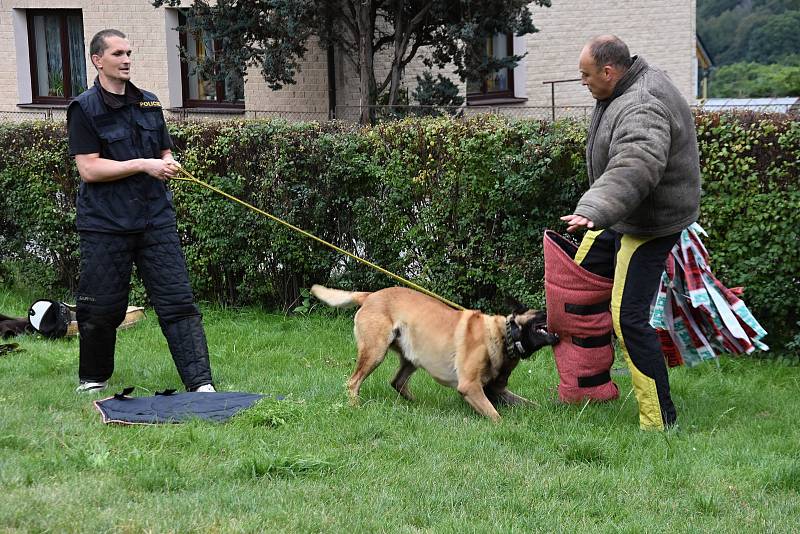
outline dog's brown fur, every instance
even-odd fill
[[[490,398],[500,404],[521,404],[530,402],[509,391],[507,385],[509,376],[520,360],[506,355],[505,346],[506,317],[498,315],[487,315],[475,310],[458,311],[431,297],[416,291],[401,287],[393,287],[374,292],[350,292],[314,285],[310,292],[326,304],[336,307],[361,306],[355,317],[354,330],[358,352],[356,368],[348,382],[348,390],[352,401],[357,403],[361,385],[383,360],[389,348],[395,349],[400,359],[400,367],[391,384],[405,399],[413,400],[408,388],[408,379],[418,367],[422,367],[440,384],[455,388],[476,411],[496,421],[501,419]],[[513,317],[521,328],[537,317],[537,323],[542,321],[540,312],[530,311]],[[553,336],[547,334],[549,341],[540,345],[552,344]]]

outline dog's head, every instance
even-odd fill
[[[555,345],[559,340],[558,335],[546,331],[547,321],[546,312],[538,310],[528,310],[520,314],[513,314],[508,317],[509,332],[506,333],[510,341],[520,358],[527,358],[543,347]]]

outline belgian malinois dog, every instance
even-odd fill
[[[349,395],[354,403],[358,401],[361,384],[381,363],[390,347],[399,354],[400,367],[391,384],[405,399],[413,400],[408,388],[408,380],[417,368],[424,368],[439,384],[455,388],[477,412],[497,422],[500,418],[495,406],[500,404],[515,405],[530,402],[506,389],[510,374],[522,358],[527,358],[542,347],[555,344],[558,340],[557,336],[546,331],[546,312],[532,310],[506,316],[484,314],[475,310],[458,311],[428,295],[403,287],[393,287],[374,292],[351,292],[314,285],[310,292],[321,301],[333,307],[361,306],[354,319],[354,330],[358,353],[356,368],[348,382]]]

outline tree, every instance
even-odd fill
[[[360,75],[360,92],[366,105],[362,107],[361,122],[368,122],[379,94],[387,90],[389,106],[397,103],[404,69],[425,46],[431,53],[425,60],[428,66],[454,65],[456,74],[462,79],[480,80],[497,70],[516,66],[522,56],[514,55],[504,58],[486,57],[485,40],[498,33],[513,33],[519,36],[536,32],[528,4],[550,7],[550,0],[373,0],[218,0],[213,6],[206,0],[196,0],[188,12],[185,29],[190,32],[205,31],[221,43],[221,53],[200,62],[198,69],[206,78],[217,79],[232,71],[245,75],[247,66],[258,65],[264,78],[273,90],[294,82],[294,77],[306,52],[309,39],[316,35],[323,47],[335,46],[342,50]],[[391,58],[390,72],[379,78],[375,71],[375,56],[384,52]],[[155,7],[180,5],[181,0],[152,0]]]
[[[782,63],[785,56],[797,53],[797,29],[800,22],[800,0],[697,0],[697,30],[718,66],[745,61],[756,61],[760,63]]]
[[[463,102],[464,98],[460,96],[458,87],[449,79],[440,74],[434,79],[430,71],[425,71],[421,76],[417,76],[417,86],[413,94],[414,98],[420,105],[427,106],[452,107],[460,106]]]
[[[754,29],[750,33],[748,42],[747,53],[744,59],[765,64],[781,62],[784,57],[798,51],[798,29],[800,29],[800,10],[786,13],[782,15],[769,18],[765,23]]]
[[[742,98],[751,97],[777,97],[796,96],[800,95],[800,66],[765,65],[754,63],[741,62],[720,67],[714,71],[711,79],[710,90],[712,97]]]

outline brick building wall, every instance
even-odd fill
[[[529,52],[515,71],[516,96],[526,98],[523,106],[551,106],[550,87],[541,82],[578,77],[577,58],[586,39],[601,33],[614,33],[627,42],[633,54],[641,54],[652,64],[666,71],[687,98],[693,102],[695,91],[694,72],[696,0],[670,0],[659,2],[648,0],[552,0],[552,8],[532,7],[535,23],[541,32],[515,39],[515,52]],[[30,78],[27,61],[27,43],[20,35],[26,9],[82,9],[85,44],[100,29],[111,27],[119,29],[128,35],[133,51],[132,78],[136,84],[156,93],[167,108],[181,106],[180,67],[177,51],[176,10],[154,8],[145,0],[0,0],[0,101],[0,112],[20,111],[18,104],[30,103]],[[270,89],[256,68],[249,69],[245,89],[245,105],[251,117],[262,111],[280,112],[297,118],[324,119],[328,113],[327,51],[312,41],[295,83],[276,91]],[[357,70],[341,51],[336,51],[336,105],[343,109],[361,105]],[[556,86],[556,106],[591,106],[594,100],[578,81]],[[406,69],[403,84],[411,92],[424,68],[421,59],[426,53],[423,49]],[[379,79],[389,71],[388,53],[375,59]],[[86,57],[87,82],[94,80],[95,70]],[[465,91],[465,85],[454,77],[451,68],[445,72]]]
[[[271,90],[257,67],[249,67],[245,89],[245,105],[249,115],[259,116],[260,111],[277,112],[293,118],[312,120],[324,120],[328,118],[329,99],[327,50],[322,48],[314,38],[307,44],[307,52],[301,67],[295,76],[295,84],[284,85],[280,90]]]
[[[694,73],[696,0],[639,1],[629,0],[596,0],[589,2],[578,0],[553,0],[551,8],[532,7],[535,24],[541,31],[526,37],[528,55],[524,60],[527,66],[526,97],[530,106],[549,106],[551,102],[550,86],[541,82],[555,80],[579,78],[578,57],[585,42],[595,35],[610,33],[616,35],[626,42],[633,55],[641,55],[651,64],[667,72],[687,100],[693,103],[695,95]],[[594,101],[588,91],[578,82],[556,85],[556,106],[574,106],[593,105]]]
[[[514,49],[515,54],[528,53],[515,70],[515,96],[528,100],[508,107],[542,107],[544,115],[551,104],[551,86],[542,82],[579,78],[578,57],[585,42],[595,35],[610,33],[617,35],[627,43],[633,55],[642,55],[649,63],[667,72],[687,100],[692,104],[695,99],[695,24],[696,0],[670,0],[659,2],[644,0],[596,0],[590,3],[583,0],[552,0],[552,7],[544,8],[531,4],[535,26],[540,30],[536,33],[515,38]],[[591,95],[579,82],[555,84],[555,106],[586,108],[595,105]],[[406,67],[402,85],[412,94],[416,84],[416,77],[427,69],[421,59],[430,52],[422,48],[414,60]],[[346,81],[352,101],[357,102],[358,79],[354,72]],[[461,87],[462,97],[466,92],[466,84],[456,77],[453,68],[446,68],[439,71]],[[388,71],[390,56],[376,57],[376,64]]]
[[[176,9],[152,8],[148,0],[99,0],[92,2],[85,0],[0,0],[0,79],[0,113],[21,111],[17,104],[30,104],[30,76],[26,34],[25,9],[80,9],[82,13],[85,45],[87,54],[90,39],[96,32],[106,28],[115,28],[126,34],[131,45],[133,62],[132,79],[135,84],[157,94],[166,109],[182,106],[177,32],[173,29],[178,25]],[[294,83],[276,91],[269,88],[258,68],[252,67],[248,70],[245,88],[245,105],[251,116],[258,116],[260,111],[268,111],[295,114],[297,118],[326,119],[328,115],[327,51],[312,41]],[[346,80],[354,78],[356,72],[340,58],[337,73],[343,88],[341,99],[343,104],[358,105],[359,99],[349,95]],[[96,76],[94,67],[86,56],[87,84],[91,84]],[[20,82],[28,88],[20,90]],[[356,76],[355,91],[359,88]],[[24,62],[18,63],[19,56]]]
[[[90,39],[96,32],[106,28],[115,28],[127,34],[131,44],[133,61],[132,76],[134,83],[157,94],[165,105],[169,106],[168,76],[166,39],[167,27],[164,9],[154,9],[148,1],[134,2],[119,0],[95,0],[91,2],[83,0],[0,0],[0,89],[0,111],[13,111],[18,109],[17,105],[31,102],[20,88],[18,73],[28,77],[22,81],[30,86],[29,66],[17,64],[18,44],[28,44],[15,35],[14,17],[18,22],[24,20],[24,9],[81,9],[83,18],[84,40],[87,54]],[[92,83],[97,71],[86,56],[85,57],[88,84]],[[27,58],[27,50],[23,55]]]

